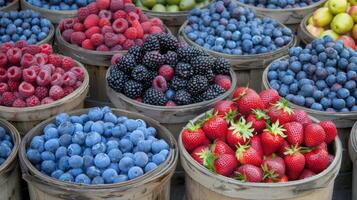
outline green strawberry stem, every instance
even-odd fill
[[[252,109],[252,113],[254,114],[256,119],[258,120],[265,119],[263,120],[267,120],[270,118],[268,117],[270,116],[266,115],[266,111],[265,111],[258,109]]]
[[[246,150],[247,149],[251,146],[247,144],[242,145],[240,144],[237,145],[236,156],[237,160],[241,160],[240,159],[243,155],[243,154]]]
[[[276,136],[279,135],[284,138],[287,136],[282,132],[286,131],[280,124],[279,126],[279,121],[277,121],[271,125],[267,124],[267,129],[265,129],[265,131],[269,131],[270,132],[274,135]]]
[[[214,167],[214,163],[215,157],[214,155],[210,150],[206,149],[199,153],[200,158],[204,159],[203,160],[203,164],[208,170],[209,168],[209,170],[214,172],[215,171]]]
[[[289,107],[288,102],[286,99],[282,98],[275,104],[274,105],[277,109],[281,109],[282,110],[290,115],[293,114],[294,110]]]
[[[238,97],[234,98],[233,101],[235,101],[235,102],[239,100],[248,93],[245,92],[249,89],[249,84],[248,82],[247,86],[246,86],[244,91],[240,93]]]
[[[202,127],[201,126],[200,124],[196,124],[192,121],[191,121],[186,125],[186,129],[191,132],[192,132]]]
[[[236,123],[232,123],[230,128],[229,129],[229,130],[233,130],[233,134],[240,134],[243,138],[244,142],[245,141],[253,136],[253,134],[254,128],[250,128],[252,127],[252,122],[246,123],[246,121],[242,116]]]
[[[224,117],[227,123],[227,124],[231,124],[233,123],[236,116],[237,116],[237,112],[232,110],[231,108],[226,114],[225,117]]]
[[[267,165],[265,164],[264,164],[260,167],[262,167],[263,173],[263,180],[266,180],[264,179],[269,178],[274,182],[279,180],[279,175],[273,170],[269,170]]]

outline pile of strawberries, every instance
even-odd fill
[[[62,98],[71,93],[82,84],[85,74],[84,69],[76,65],[72,58],[58,55],[52,53],[52,46],[48,44],[36,45],[28,45],[25,41],[21,40],[15,43],[5,43],[1,45],[0,50],[0,105],[11,107],[30,107],[42,104],[47,104]]]
[[[186,149],[196,161],[215,173],[247,182],[284,182],[308,178],[325,170],[333,160],[334,156],[328,153],[328,145],[333,142],[337,134],[336,126],[330,121],[323,121],[314,124],[305,111],[289,108],[286,100],[280,98],[278,92],[272,89],[265,90],[258,94],[254,90],[240,86],[234,91],[233,100],[224,100],[217,103],[212,112],[208,112],[207,116],[196,124],[190,123],[182,132],[182,143]]]
[[[148,19],[141,9],[132,4],[130,0],[96,0],[96,2],[91,3],[85,7],[79,9],[75,18],[63,19],[59,26],[64,40],[72,44],[80,46],[85,49],[101,51],[115,51],[126,50],[135,45],[141,46],[148,34],[161,33],[165,31],[164,25],[161,20],[157,18]]]

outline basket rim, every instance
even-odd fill
[[[16,160],[17,156],[20,146],[21,142],[21,138],[19,133],[17,129],[9,122],[4,119],[0,119],[0,126],[4,128],[9,135],[10,135],[12,139],[13,147],[10,154],[3,164],[0,165],[0,175],[2,175],[7,168]]]
[[[270,12],[274,13],[281,12],[290,12],[306,10],[315,8],[320,6],[326,2],[328,0],[321,0],[315,3],[308,6],[303,7],[291,8],[277,9],[261,8],[256,6],[250,5],[243,3],[238,0],[238,2],[237,0],[238,5],[242,6],[247,7],[254,10],[264,12]]]
[[[11,2],[5,6],[1,7],[0,6],[0,11],[5,12],[10,12],[5,10],[7,10],[7,9],[15,5],[15,4],[19,4],[19,0],[15,0]]]
[[[21,4],[21,5],[25,5],[24,8],[30,9],[35,11],[50,14],[54,14],[54,15],[58,14],[63,15],[72,15],[77,13],[77,10],[55,10],[47,9],[33,5],[28,2],[25,0],[20,0]]]

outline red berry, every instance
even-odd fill
[[[136,29],[137,33],[137,38],[143,38],[144,35],[144,31],[139,21],[138,20],[134,20],[132,21],[131,22],[132,26]]]
[[[100,11],[99,10],[97,6],[96,2],[93,2],[91,3],[86,6],[88,9],[90,14],[96,14]]]
[[[15,47],[10,49],[9,49],[6,54],[7,55],[8,63],[12,64],[16,64],[20,63],[20,62],[22,55],[21,49]]]
[[[113,23],[112,26],[113,30],[117,33],[121,33],[125,32],[128,28],[128,22],[124,19],[122,18],[118,18],[120,19],[116,19]]]
[[[79,23],[75,23],[73,27],[74,32],[75,31],[78,31],[83,32],[84,28],[84,25],[83,24],[78,22]]]
[[[7,78],[10,80],[16,81],[20,80],[22,76],[22,72],[21,68],[15,66],[11,66],[13,67],[8,68],[7,73]]]
[[[148,21],[141,23],[141,25],[145,33],[148,33],[152,25],[153,24],[149,21]]]
[[[77,80],[82,81],[84,80],[85,73],[82,67],[81,67],[75,66],[77,67],[73,67],[70,71],[71,72],[74,74],[75,74]]]
[[[41,50],[39,46],[37,45],[30,45],[26,46],[21,49],[23,54],[30,53],[28,54],[34,55],[38,53],[40,53]]]
[[[101,10],[98,15],[100,19],[101,18],[102,19],[106,19],[110,20],[112,17],[112,12],[111,12],[107,10]]]
[[[74,86],[77,81],[76,75],[73,72],[70,71],[66,72],[63,76],[63,84],[67,86]]]
[[[73,32],[71,35],[71,36],[70,40],[72,44],[79,45],[81,45],[84,40],[86,39],[86,35],[82,32]]]
[[[46,64],[48,61],[48,55],[43,53],[39,53],[35,55],[34,58],[34,63],[41,66],[42,65]]]
[[[136,43],[132,40],[129,39],[125,40],[125,41],[122,45],[125,50],[127,50],[134,46],[135,44]]]
[[[69,86],[63,88],[64,94],[64,96],[66,96],[70,94],[74,91],[74,88]]]
[[[110,9],[113,13],[114,12],[118,10],[123,10],[124,8],[124,4],[123,0],[111,0],[110,5]]]
[[[54,100],[52,98],[48,97],[45,98],[41,100],[41,104],[48,104],[54,102]]]
[[[62,25],[63,23],[63,28],[66,29],[72,29],[74,24],[75,24],[75,20],[72,18],[67,18],[61,21]]]
[[[163,76],[159,75],[160,76],[156,76],[153,81],[152,84],[152,86],[156,89],[161,90],[159,91],[165,92],[167,90],[168,86],[167,87],[167,82]]]
[[[37,78],[36,76],[36,81],[37,85],[42,86],[48,86],[46,85],[50,84],[51,80],[51,77],[49,72],[45,70],[41,70],[38,74]]]
[[[215,83],[220,86],[226,90],[229,90],[231,87],[231,81],[229,77],[229,76],[222,75],[218,75],[216,76],[215,77]]]
[[[22,49],[20,48],[22,48],[28,45],[26,41],[24,40],[18,40],[17,42],[16,40],[15,47]]]
[[[36,75],[40,72],[41,68],[39,65],[33,65],[27,69],[33,69],[35,71]]]
[[[35,91],[35,89],[33,85],[27,82],[22,82],[19,86],[18,90],[21,97],[27,98],[28,97],[33,95]]]
[[[19,98],[18,98],[13,102],[12,107],[18,107],[16,108],[26,107],[26,102],[23,100]]]
[[[52,64],[45,64],[47,65],[42,65],[41,68],[41,70],[45,70],[46,71],[51,75],[54,70],[55,72],[56,67]]]
[[[31,83],[33,83],[36,79],[37,74],[36,73],[34,69],[28,68],[26,69],[24,69],[22,75],[24,77],[22,77],[24,81]]]
[[[0,84],[0,94],[4,94],[2,93],[7,92],[9,91],[9,88],[7,84],[2,82]]]
[[[51,45],[49,44],[42,44],[38,47],[40,47],[40,53],[43,53],[48,55],[52,54],[53,50]]]
[[[161,33],[163,32],[161,28],[157,26],[152,26],[149,31],[150,34]]]
[[[14,43],[12,42],[5,42],[7,43],[3,43],[1,46],[1,52],[4,53],[5,53],[10,49],[14,47]]]
[[[40,105],[40,101],[39,98],[33,95],[34,96],[31,96],[26,99],[26,103],[28,107],[32,107],[35,106]]]
[[[82,48],[90,50],[94,50],[94,47],[91,42],[90,39],[87,39],[83,41],[81,45],[82,47]]]
[[[104,38],[104,42],[106,46],[111,47],[112,47],[118,44],[119,42],[119,36],[116,34],[112,33],[108,32],[110,33],[105,33]]]
[[[159,69],[159,75],[163,76],[167,81],[171,80],[173,78],[174,74],[174,70],[171,66],[167,65],[162,65]]]
[[[55,68],[55,69],[53,73],[58,73],[62,75],[65,73],[64,69],[60,67],[59,67]]]
[[[0,53],[0,66],[6,66],[7,62],[7,58],[6,54],[2,53]]]
[[[74,84],[74,89],[75,89],[79,88],[82,84],[82,82],[81,81],[77,81],[75,85]]]
[[[111,64],[113,64],[113,65],[118,63],[121,58],[123,57],[123,54],[119,53],[117,53],[113,55],[111,59]]]
[[[13,92],[17,91],[20,84],[20,82],[18,81],[9,80],[8,82],[9,90]]]
[[[47,97],[48,95],[48,89],[49,88],[40,86],[36,88],[35,91],[34,95],[36,96],[41,100]]]
[[[88,29],[95,26],[98,26],[99,21],[99,17],[98,16],[94,14],[89,14],[91,15],[87,16],[83,23],[86,29]]]
[[[22,57],[20,63],[22,67],[26,68],[31,66],[35,61],[35,60],[34,56],[28,53],[25,53]]]
[[[123,46],[124,42],[128,41],[127,40],[126,37],[122,34],[117,34],[118,38],[119,44]]]
[[[101,18],[98,23],[98,25],[99,27],[110,26],[111,24],[110,20],[106,18]]]
[[[109,51],[109,48],[103,44],[99,46],[95,49],[98,51]]]
[[[12,106],[13,102],[17,99],[15,95],[13,94],[15,93],[9,92],[4,92],[2,95],[1,100],[2,104],[6,106]]]
[[[110,4],[110,0],[96,0],[97,8],[98,6],[99,10],[103,10],[109,8]]]
[[[58,73],[54,73],[51,77],[51,85],[55,85],[62,86],[62,85],[64,81],[63,82],[63,77],[62,75]]]
[[[62,87],[55,85],[51,87],[49,91],[49,95],[53,100],[57,100],[62,98],[64,96],[64,92],[62,88]]]
[[[6,82],[7,80],[7,73],[6,69],[2,68],[0,68],[0,82]]]
[[[95,27],[92,27],[86,30],[85,33],[86,38],[91,38],[92,35],[96,33],[101,33],[101,29],[97,26],[93,26]]]
[[[96,33],[92,35],[90,39],[91,40],[91,44],[95,46],[96,47],[101,45],[102,43],[103,45],[104,40],[104,36],[102,34]]]
[[[136,6],[130,2],[129,3],[125,3],[124,6],[124,11],[128,12],[127,13],[131,12],[135,12],[136,10]]]
[[[62,57],[58,55],[52,54],[50,55],[49,55],[48,59],[48,63],[54,65],[56,67],[61,67],[62,65]]]
[[[62,59],[62,68],[65,70],[69,70],[74,66],[74,62],[72,58],[67,56],[63,56]]]
[[[143,40],[141,39],[135,39],[135,44],[139,46],[142,46],[143,44]]]
[[[107,33],[114,33],[114,31],[112,27],[113,26],[105,25],[107,26],[103,26],[101,32],[103,35]]]
[[[134,40],[135,38],[136,40],[137,34],[137,30],[133,27],[131,27],[127,29],[126,30],[124,34],[126,38]]]
[[[122,10],[118,10],[114,13],[113,18],[115,20],[121,18],[126,19],[127,15],[128,14],[124,11]]]
[[[115,45],[115,46],[110,48],[110,51],[119,51],[123,50],[123,47],[122,46],[118,44],[119,45]]]
[[[89,16],[91,14],[89,9],[87,8],[89,7],[83,7],[79,8],[77,12],[77,16],[80,21],[84,21],[88,15]]]
[[[176,106],[176,103],[170,100],[171,101],[169,101],[164,105],[167,106]]]

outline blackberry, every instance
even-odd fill
[[[178,58],[176,52],[172,51],[168,51],[165,55],[164,53],[166,64],[167,64],[173,67],[175,67],[178,61]]]
[[[165,63],[165,57],[162,55],[157,51],[150,51],[145,54],[143,58],[143,64],[151,70],[156,70]]]
[[[230,73],[230,63],[226,59],[218,57],[217,59],[216,57],[213,67],[213,69],[216,74],[220,74],[229,75]]]
[[[201,93],[207,89],[208,85],[208,81],[206,77],[199,75],[195,75],[188,81],[187,86],[187,90],[190,94],[195,95]]]
[[[214,58],[207,56],[198,56],[194,58],[196,59],[192,59],[191,62],[190,62],[194,70],[194,73],[200,75],[206,75],[207,71],[211,69],[214,65]]]
[[[224,89],[220,86],[216,84],[212,84],[214,85],[210,85],[206,91],[202,93],[202,96],[203,100],[210,100],[216,98],[225,92],[226,90]]]
[[[117,65],[117,67],[130,76],[131,72],[136,65],[135,57],[133,55],[127,54],[123,56],[116,65]]]
[[[140,47],[136,45],[132,47],[128,50],[128,54],[132,54],[130,55],[134,56],[136,63],[141,63],[142,53],[141,47]]]
[[[152,83],[154,79],[158,74],[158,73],[159,72],[155,71],[148,70],[147,77],[146,75],[145,80],[142,81],[142,83],[144,90],[145,90],[151,87],[152,85]]]
[[[148,76],[148,71],[146,67],[142,65],[137,65],[132,71],[131,73],[131,77],[135,80],[140,82],[146,80]]]
[[[109,87],[110,87],[117,92],[121,93],[123,91],[124,85],[128,78],[128,76],[122,71],[117,68],[119,67],[112,66],[110,69],[110,74],[107,80]]]
[[[176,91],[180,90],[181,89],[185,89],[187,84],[187,81],[176,76],[175,75],[171,81],[171,88],[175,90]]]
[[[151,34],[153,35],[149,35],[145,40],[142,46],[142,50],[144,54],[145,53],[151,51],[159,51],[160,49],[159,34]]]
[[[212,69],[209,69],[205,74],[205,76],[207,79],[209,83],[213,83],[215,78],[215,75]]]
[[[169,34],[163,34],[165,35],[161,35],[159,39],[160,45],[160,50],[164,52],[166,52],[170,50],[172,51],[176,50],[178,45],[178,41],[173,35]]]
[[[187,79],[193,76],[194,72],[194,71],[191,65],[186,63],[179,62],[176,66],[175,70],[175,74],[179,76],[180,78]]]
[[[181,105],[187,105],[191,103],[191,96],[187,91],[183,90],[180,90],[176,92],[174,101],[175,101],[176,104]]]
[[[194,58],[199,55],[197,49],[194,48],[189,46],[183,46],[185,47],[178,48],[177,51],[178,59],[183,62],[190,62],[191,59]]]
[[[143,102],[147,104],[163,106],[167,101],[167,100],[163,92],[154,88],[149,88],[145,93],[143,98]]]
[[[143,89],[142,85],[138,82],[133,80],[130,80],[126,82],[125,83],[123,92],[127,97],[132,98],[140,97],[143,90]]]
[[[198,103],[204,101],[203,96],[201,95],[195,95],[194,97],[193,95],[192,102],[193,103]]]

